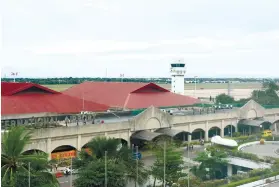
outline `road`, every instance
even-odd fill
[[[278,187],[279,185],[279,180],[278,182],[267,185],[266,187]]]
[[[195,145],[193,150],[190,150],[189,153],[189,158],[193,159],[194,158],[196,157],[198,152],[200,152],[204,150],[204,146]],[[61,187],[70,187],[70,176],[66,176],[68,177],[64,177],[58,178],[58,180],[59,182]],[[146,167],[150,167],[155,161],[155,157],[153,156],[145,156],[147,157],[143,157],[142,159]],[[187,152],[185,148],[180,148],[184,150],[183,152],[183,156],[187,158],[188,156]],[[134,183],[132,182],[127,185],[127,187],[134,187]],[[153,182],[153,179],[150,179],[148,182],[148,184]],[[74,176],[73,174],[73,181],[76,177],[75,174]]]

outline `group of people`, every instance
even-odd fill
[[[203,145],[204,145],[204,139],[200,138],[202,139],[199,139],[200,144]]]

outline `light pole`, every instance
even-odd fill
[[[232,125],[232,118],[231,121],[231,138],[232,136],[232,128],[233,130]]]
[[[196,97],[196,80],[197,76],[194,76],[194,85],[195,83],[194,88],[194,97]]]
[[[188,137],[188,146],[187,150],[188,164],[188,176],[187,177],[188,187],[190,187],[190,164],[189,159],[190,161],[189,154],[190,144],[189,140],[189,136]],[[189,133],[189,135],[191,135],[193,134]]]
[[[71,159],[71,163],[70,176],[70,187],[72,187],[72,171],[73,173],[72,164],[72,156]]]
[[[164,143],[164,176],[163,187],[167,186],[166,185],[166,140]]]
[[[105,187],[107,187],[107,151],[105,151]]]
[[[136,187],[138,186],[138,158],[139,160],[138,155],[138,146],[136,146]]]
[[[31,186],[31,182],[30,171],[30,161],[28,164],[29,176],[29,187]]]

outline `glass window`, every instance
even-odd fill
[[[185,64],[171,64],[171,67],[185,67]]]

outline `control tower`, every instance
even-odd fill
[[[171,91],[174,93],[184,95],[184,76],[186,72],[185,62],[184,64],[182,60],[180,60],[176,63],[171,63],[171,65],[170,72],[172,77],[171,84]]]

